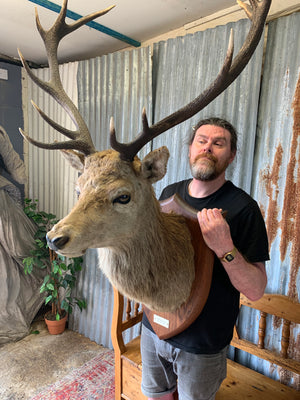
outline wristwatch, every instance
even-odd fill
[[[232,250],[226,253],[221,257],[220,258],[219,257],[220,261],[228,263],[234,260],[235,257],[237,253],[237,250],[235,246]]]

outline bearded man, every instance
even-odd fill
[[[149,399],[174,400],[174,393],[178,391],[179,400],[213,400],[226,374],[226,357],[229,344],[232,338],[234,325],[239,311],[239,302],[240,292],[255,301],[263,296],[267,281],[265,263],[269,258],[268,242],[264,220],[257,204],[250,196],[225,178],[225,172],[236,156],[237,144],[237,134],[235,129],[228,121],[218,118],[202,119],[194,128],[189,144],[189,159],[192,178],[170,185],[162,191],[161,201],[177,193],[190,205],[199,211],[197,215],[204,240],[215,254],[212,282],[207,302],[198,318],[183,332],[167,340],[160,340],[153,331],[144,312],[142,331],[141,348],[143,368],[142,373],[142,391]],[[222,214],[222,210],[226,211],[226,220]]]

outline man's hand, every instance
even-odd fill
[[[241,254],[237,251],[237,255],[231,263],[222,262],[223,266],[227,273],[233,285],[237,290],[246,295],[249,299],[254,301],[259,299],[263,295],[267,281],[264,262],[251,263],[247,262]],[[230,251],[234,248],[229,226],[222,214],[222,210],[214,208],[215,209],[204,209],[200,212],[197,213],[197,216],[204,240],[208,246],[214,251],[218,258],[221,258],[226,253]]]
[[[197,213],[198,220],[202,233],[204,240],[208,247],[212,249],[219,258],[223,256],[227,252],[232,250],[234,246],[233,242],[231,237],[230,228],[228,224],[224,218],[221,209],[213,208],[215,209],[204,209]]]

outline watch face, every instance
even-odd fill
[[[235,257],[231,254],[227,254],[225,257],[225,259],[229,262],[231,262],[234,258]]]

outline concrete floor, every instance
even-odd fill
[[[32,330],[38,330],[40,334],[31,334],[17,342],[4,344],[0,348],[0,400],[28,400],[43,388],[61,379],[74,369],[81,366],[101,352],[103,347],[83,336],[68,329],[61,335],[50,335],[44,322],[41,318],[33,322],[32,326]]]

